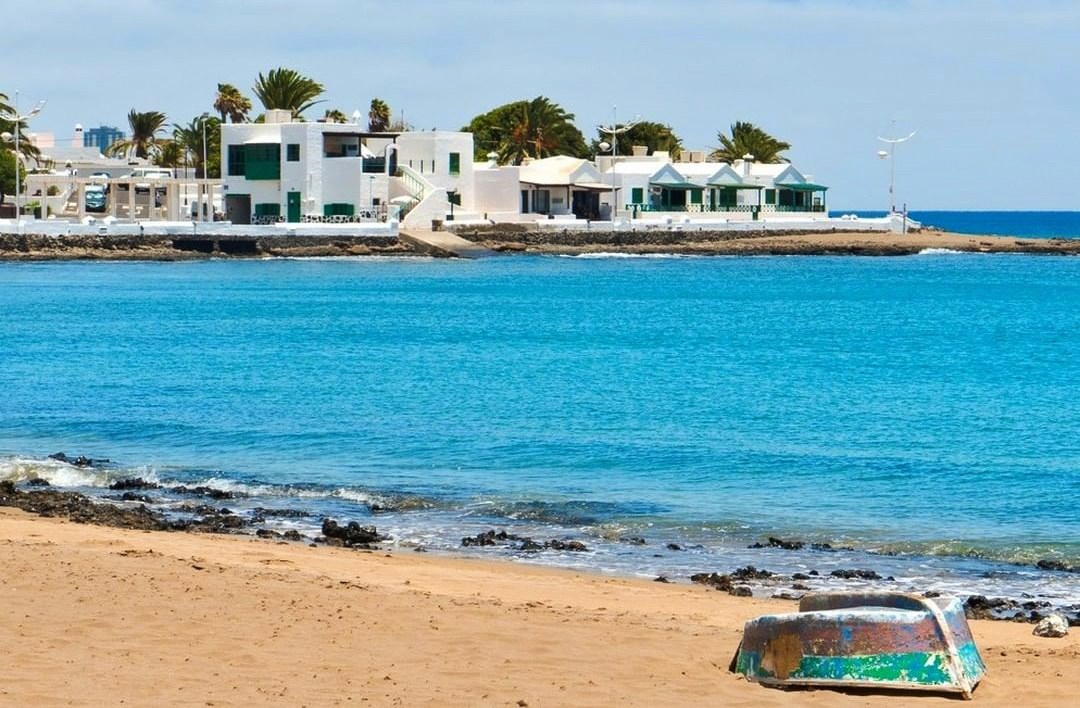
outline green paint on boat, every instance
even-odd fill
[[[952,677],[948,656],[942,653],[911,652],[906,653],[832,657],[824,656],[803,656],[798,667],[786,677],[786,681],[812,680],[855,681],[906,683],[927,686],[950,686],[956,684],[956,677]],[[762,667],[759,653],[744,650],[739,653],[736,665],[737,673],[762,679],[777,679],[775,675]],[[966,670],[970,667],[976,675],[982,672],[982,663],[974,643],[969,643],[960,648],[960,654]]]

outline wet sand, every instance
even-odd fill
[[[575,573],[504,562],[328,548],[242,537],[124,530],[37,517],[8,508],[0,509],[0,644],[7,665],[0,692],[2,705],[280,705],[601,706],[620,705],[841,706],[958,705],[955,699],[914,694],[850,695],[827,691],[777,691],[755,685],[726,672],[744,621],[758,614],[793,610],[791,601],[737,598],[701,587]],[[1075,669],[1080,658],[1080,632],[1059,640],[1032,637],[1030,624],[976,621],[971,623],[990,674],[975,693],[976,705],[1067,705],[1077,700]]]

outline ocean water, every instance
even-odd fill
[[[268,526],[315,533],[323,516],[375,524],[398,544],[643,576],[729,570],[749,563],[783,572],[865,567],[896,578],[889,587],[1047,598],[1058,604],[1080,603],[1080,575],[1036,569],[1038,559],[1080,564],[1080,258],[932,253],[913,257],[603,258],[520,256],[471,261],[378,258],[170,263],[0,263],[0,479],[32,479],[103,494],[108,483],[125,476],[243,492],[228,508],[282,507],[307,511],[308,517],[267,519]],[[538,537],[582,540],[590,551],[525,553],[499,549],[461,549],[461,538],[492,528]],[[747,548],[771,535],[833,545],[834,550]],[[59,450],[113,461],[99,469],[79,469],[44,458]]]
[[[968,234],[1016,236],[1026,238],[1080,238],[1080,211],[914,211],[910,213],[911,218],[925,225],[951,232]],[[855,214],[861,217],[881,217],[887,214],[883,211],[841,211],[832,211],[831,216]]]

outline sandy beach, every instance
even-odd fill
[[[356,551],[205,534],[131,531],[36,517],[14,509],[0,509],[0,648],[6,659],[6,679],[0,683],[0,705],[289,705],[600,706],[615,705],[848,706],[945,705],[954,699],[916,695],[852,695],[826,691],[781,692],[754,685],[727,672],[744,621],[761,613],[790,610],[793,602],[736,598],[700,587],[573,573],[518,564],[415,554]],[[1029,624],[977,621],[971,624],[990,673],[974,696],[979,705],[1064,705],[1076,700],[1075,668],[1080,657],[1080,634],[1061,639],[1034,638]]]

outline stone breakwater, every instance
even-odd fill
[[[1022,239],[998,236],[974,236],[929,230],[906,234],[836,230],[697,230],[687,227],[681,230],[653,229],[626,231],[538,228],[522,224],[502,224],[487,226],[472,225],[451,227],[456,235],[499,252],[525,252],[572,255],[607,252],[631,254],[736,255],[852,255],[885,256],[914,255],[930,249],[987,253],[1022,253],[1054,255],[1080,255],[1080,239]]]
[[[246,236],[208,233],[182,237],[173,235],[84,235],[13,234],[0,234],[0,260],[30,261],[53,260],[145,260],[177,261],[224,257],[258,258],[273,257],[319,257],[385,255],[405,256],[418,254],[414,247],[401,241],[395,236]]]

